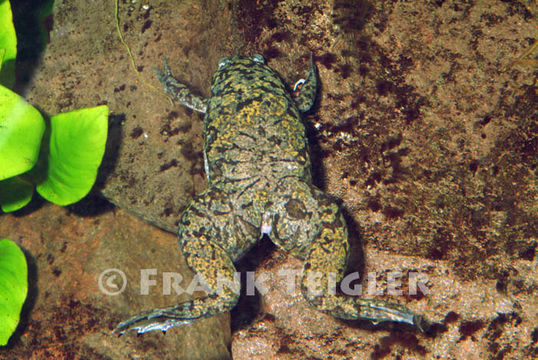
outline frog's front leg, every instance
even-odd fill
[[[298,86],[301,85],[300,91],[298,95],[295,99],[295,102],[299,110],[304,113],[310,110],[313,105],[315,101],[317,90],[318,77],[317,72],[317,68],[314,62],[313,58],[313,54],[311,52],[310,59],[310,69],[306,79],[302,79],[297,82],[294,87],[294,92]]]
[[[157,73],[156,77],[163,85],[165,92],[171,95],[173,99],[179,101],[183,105],[193,110],[203,113],[205,113],[207,109],[207,101],[205,98],[195,95],[189,90],[187,86],[181,83],[176,79],[172,75],[166,58],[164,58],[165,72],[155,67],[154,69]]]
[[[190,206],[182,215],[179,226],[179,241],[181,250],[190,269],[205,282],[208,291],[205,296],[182,302],[177,305],[155,309],[143,312],[119,324],[114,331],[121,334],[129,330],[136,330],[139,334],[154,330],[160,330],[165,331],[172,327],[189,323],[198,319],[205,318],[231,310],[237,302],[239,295],[239,284],[234,277],[236,271],[229,253],[225,249],[224,244],[220,245],[216,242],[229,240],[220,238],[230,232],[238,237],[247,237],[239,227],[233,230],[222,229],[227,225],[225,217],[228,205],[226,196],[222,195],[220,191],[210,188],[193,200]]]

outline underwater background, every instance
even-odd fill
[[[0,349],[0,359],[224,359],[391,359],[520,359],[538,357],[536,247],[538,203],[537,186],[538,125],[536,83],[537,6],[535,1],[270,1],[170,1],[118,0],[119,27],[132,56],[121,41],[116,28],[115,1],[56,0],[47,14],[38,12],[46,1],[11,1],[19,44],[16,90],[44,113],[53,114],[103,104],[110,108],[108,140],[104,159],[92,193],[75,205],[61,207],[36,199],[25,209],[0,216],[0,236],[10,238],[23,248],[29,262],[30,291],[19,328],[7,347]],[[305,76],[311,51],[322,79],[316,106],[306,117],[316,184],[342,203],[353,239],[362,246],[363,272],[375,271],[382,287],[390,271],[401,271],[404,293],[410,271],[427,275],[428,294],[392,298],[440,324],[435,336],[375,328],[365,323],[340,322],[309,307],[299,291],[286,293],[284,279],[273,275],[284,269],[301,269],[302,262],[264,243],[242,265],[267,277],[268,292],[255,304],[241,304],[235,311],[161,333],[117,336],[111,332],[118,322],[136,311],[175,303],[179,298],[156,291],[140,296],[140,269],[185,273],[186,281],[192,278],[178,248],[174,232],[180,215],[192,198],[207,187],[202,156],[202,116],[169,101],[163,93],[151,67],[160,66],[165,55],[175,75],[203,96],[209,96],[209,86],[219,58],[236,54],[262,54],[289,85]],[[124,292],[116,296],[105,295],[99,286],[99,275],[111,268],[122,270],[129,282]]]

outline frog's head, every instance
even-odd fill
[[[255,86],[257,79],[269,73],[273,75],[274,71],[266,65],[265,59],[261,54],[256,54],[251,56],[237,55],[237,56],[221,58],[218,62],[218,70],[213,74],[211,89],[213,95],[218,94],[231,89],[237,89],[244,86]]]
[[[227,67],[234,64],[241,64],[245,66],[253,65],[250,63],[259,64],[264,64],[265,66],[266,60],[261,54],[255,54],[251,56],[238,55],[233,57],[225,57],[221,58],[218,62],[218,71]]]

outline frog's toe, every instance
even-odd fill
[[[434,323],[430,321],[426,318],[420,315],[415,315],[414,320],[414,325],[416,329],[422,333],[430,333],[432,329],[433,327],[434,329]]]
[[[165,77],[165,73],[160,69],[156,67],[152,67],[152,68],[156,73],[155,77],[160,81]]]
[[[149,311],[140,313],[123,322],[119,323],[113,331],[115,333],[121,335],[128,331],[135,331],[139,334],[145,333],[150,331],[159,330],[165,332],[169,329],[176,326],[188,324],[193,320],[189,319],[177,319],[168,317],[158,310],[154,311]]]
[[[166,56],[163,56],[163,60],[165,69],[165,74],[168,75],[172,75],[171,72]]]
[[[303,85],[306,81],[306,79],[301,79],[297,81],[294,86],[293,89],[294,92],[297,91],[298,88]]]
[[[158,74],[155,76],[160,82],[164,83],[168,78],[172,76],[172,74],[166,57],[163,57],[164,63],[164,71],[156,67],[152,67],[152,69]]]

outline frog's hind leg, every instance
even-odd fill
[[[157,73],[156,78],[162,83],[165,92],[171,95],[174,100],[176,100],[183,105],[193,110],[203,113],[205,113],[207,109],[207,100],[204,98],[196,95],[191,92],[186,85],[182,84],[176,79],[172,75],[166,58],[164,58],[164,62],[165,68],[164,72],[157,68],[153,68]]]
[[[171,306],[155,309],[141,313],[121,323],[116,327],[115,332],[122,334],[129,330],[136,330],[139,334],[154,330],[160,330],[165,331],[172,327],[189,323],[198,319],[210,317],[230,310],[235,306],[239,297],[239,282],[235,275],[236,271],[229,253],[217,243],[226,231],[222,229],[225,225],[226,211],[228,197],[213,189],[209,189],[196,198],[182,215],[179,226],[179,241],[181,249],[188,265],[202,282],[202,287],[206,287],[206,295]],[[240,229],[233,229],[237,236],[248,236]]]
[[[295,99],[298,109],[303,113],[309,111],[313,105],[315,101],[317,90],[318,77],[317,73],[317,69],[313,59],[313,55],[311,53],[310,60],[310,69],[306,79],[299,80],[294,87],[294,92],[298,86],[302,85],[299,93]]]
[[[316,201],[319,213],[319,223],[310,224],[314,227],[314,235],[309,252],[306,256],[301,287],[304,296],[310,304],[320,311],[341,319],[352,320],[365,319],[371,321],[375,324],[388,321],[410,325],[421,332],[428,323],[420,316],[415,314],[405,306],[395,303],[372,299],[361,298],[328,291],[330,284],[339,283],[343,278],[349,251],[346,222],[338,205],[324,193],[312,186],[312,196]]]

